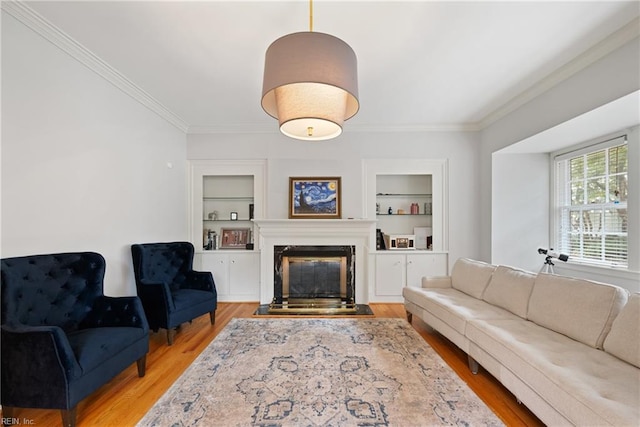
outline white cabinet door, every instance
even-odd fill
[[[431,276],[443,276],[447,275],[447,254],[433,254],[418,253],[414,254],[408,254],[406,264],[406,286],[415,287],[421,287],[422,277]]]
[[[230,295],[230,299],[234,301],[255,301],[259,300],[259,272],[260,262],[259,253],[253,252],[239,252],[236,254],[229,254],[229,261]]]
[[[406,257],[402,254],[381,254],[376,256],[376,286],[375,288],[376,296],[395,296],[400,295],[405,282],[405,263]]]
[[[259,252],[242,251],[216,251],[204,252],[200,255],[201,259],[202,271],[209,271],[213,274],[219,301],[255,301],[259,300]]]
[[[211,272],[213,276],[219,300],[223,300],[229,295],[230,291],[229,268],[228,269],[229,258],[229,254],[212,251],[210,252],[206,252],[202,254],[202,270]]]

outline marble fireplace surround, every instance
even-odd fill
[[[375,228],[376,221],[357,219],[264,219],[253,221],[257,226],[257,236],[255,242],[260,252],[260,304],[268,304],[272,302],[274,295],[274,247],[292,245],[348,245],[355,246],[356,261],[355,272],[355,302],[359,304],[368,304],[367,258],[371,247],[375,248]]]

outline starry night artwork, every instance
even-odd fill
[[[289,197],[290,201],[289,218],[323,218],[332,219],[341,218],[341,177],[303,178],[291,177],[290,182]]]

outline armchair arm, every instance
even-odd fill
[[[451,276],[432,276],[428,277],[422,277],[422,288],[452,288],[451,280]]]
[[[82,372],[65,334],[60,327],[52,326],[42,326],[10,325],[4,324],[1,328],[1,337],[2,341],[1,354],[2,384],[3,402],[10,406],[12,402],[22,402],[32,400],[41,400],[37,403],[53,407],[68,408],[69,403],[64,400],[68,398],[67,388],[72,379],[81,376]],[[47,390],[46,394],[41,395],[33,390]],[[56,401],[44,402],[49,399]]]
[[[145,279],[140,279],[137,287],[138,293],[138,297],[141,299],[144,306],[154,307],[156,309],[162,308],[166,312],[173,311],[175,307],[169,287],[166,283],[158,282],[152,282]]]
[[[147,333],[149,328],[147,320],[140,300],[137,296],[125,297],[114,297],[102,296],[97,299],[92,310],[80,326],[81,328],[104,327],[136,327],[141,328]]]
[[[183,288],[187,288],[208,291],[213,292],[217,296],[215,284],[212,274],[209,272],[192,271],[187,274],[187,280],[183,287]]]

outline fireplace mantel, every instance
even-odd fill
[[[269,236],[282,234],[295,235],[310,235],[330,233],[334,232],[343,235],[368,235],[377,221],[360,219],[261,219],[263,220],[252,220],[259,228],[260,235],[265,236]]]
[[[274,246],[279,245],[353,245],[356,249],[356,303],[368,303],[367,268],[367,255],[371,249],[375,247],[375,227],[376,221],[363,219],[259,219],[254,221],[258,228],[255,242],[260,252],[260,304],[267,304],[272,301],[274,277],[273,269],[274,255]]]

